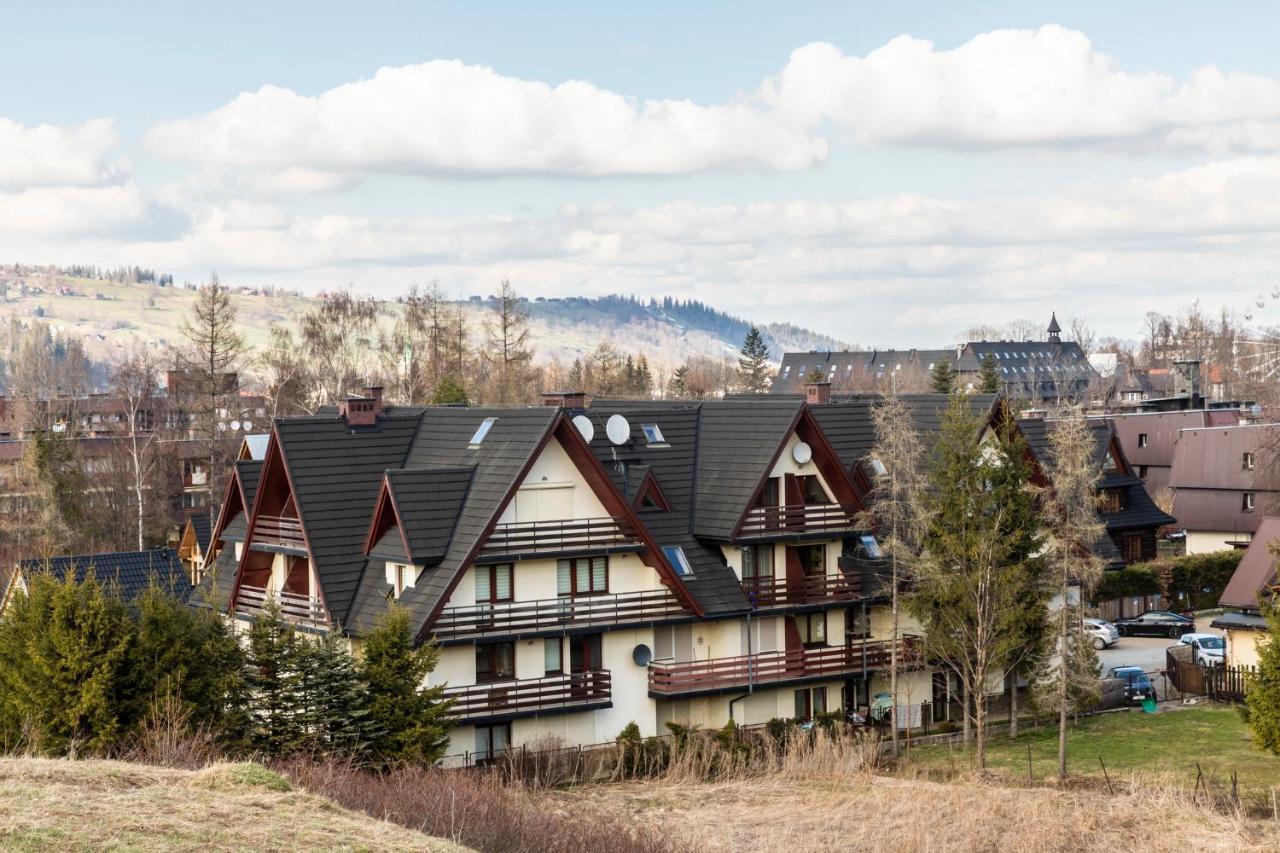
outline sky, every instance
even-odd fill
[[[311,3],[192,4],[0,3],[6,34],[0,82],[0,262],[137,265],[198,282],[216,270],[224,281],[317,291],[347,286],[389,298],[430,282],[460,296],[490,293],[504,277],[530,296],[623,294],[692,297],[756,321],[787,321],[870,347],[940,346],[972,325],[1081,316],[1101,335],[1138,339],[1144,313],[1226,309],[1251,326],[1280,323],[1280,6],[1273,3],[663,3]]]

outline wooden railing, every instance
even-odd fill
[[[746,686],[750,684],[764,684],[818,676],[836,676],[888,669],[891,658],[891,641],[867,641],[843,646],[764,652],[753,655],[710,659],[683,663],[654,662],[649,665],[649,691],[655,694],[668,695]],[[905,637],[897,642],[901,665],[910,667],[919,665],[923,661],[922,647],[918,637]]]
[[[611,701],[611,679],[609,670],[600,670],[494,683],[480,684],[446,689],[445,696],[454,700],[450,713],[460,719],[542,711]]]
[[[482,557],[506,556],[600,550],[640,544],[634,530],[620,519],[610,517],[497,524],[480,552]]]
[[[327,625],[329,621],[327,611],[318,597],[283,591],[275,591],[269,592],[263,588],[241,585],[238,590],[235,608],[237,612],[249,615],[255,615],[264,612],[269,600],[274,600],[279,608],[282,617],[290,621],[313,625]]]
[[[670,590],[664,588],[638,592],[544,599],[529,601],[472,605],[445,608],[432,628],[440,639],[469,635],[510,634],[571,625],[614,625],[650,622],[688,614]]]
[[[806,574],[800,577],[776,577],[744,578],[741,582],[742,589],[754,608],[827,601],[845,601],[858,599],[860,592],[859,580],[837,571],[833,574]]]
[[[855,527],[856,510],[852,505],[832,504],[789,504],[785,505],[755,507],[749,511],[739,532],[739,538],[746,538],[830,531],[845,531]]]
[[[256,520],[253,538],[254,543],[300,548],[306,548],[306,543],[301,522],[295,518],[261,515]]]

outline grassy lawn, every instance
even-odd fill
[[[1113,776],[1136,771],[1148,774],[1165,774],[1191,784],[1195,782],[1197,761],[1205,774],[1221,784],[1235,771],[1243,789],[1263,790],[1280,785],[1280,758],[1254,748],[1247,728],[1234,708],[1203,707],[1163,711],[1153,715],[1138,711],[1110,713],[1082,719],[1069,733],[1068,750],[1069,767],[1074,774],[1101,776],[1100,756]],[[1033,775],[1038,781],[1057,772],[1057,730],[1043,726],[1038,730],[1025,729],[1015,741],[1003,733],[995,736],[988,749],[988,765],[1026,778],[1029,745]],[[911,763],[921,770],[968,768],[973,756],[960,745],[937,745],[912,749]]]

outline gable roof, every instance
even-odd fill
[[[422,566],[437,565],[444,557],[474,473],[474,465],[449,468],[429,469],[399,469],[386,472],[386,492],[396,514],[401,535],[408,544],[410,562]]]
[[[47,559],[35,558],[20,560],[19,571],[24,576],[46,571],[61,580],[73,573],[77,582],[83,582],[91,571],[101,584],[114,586],[123,601],[133,601],[149,587],[154,584],[169,591],[181,601],[186,601],[193,589],[186,571],[174,548],[162,548],[147,551],[107,553],[56,557]]]
[[[198,547],[201,554],[207,554],[210,542],[211,524],[209,516],[205,513],[197,513],[188,517],[187,524],[191,529]]]
[[[1276,582],[1278,558],[1271,552],[1271,547],[1280,537],[1280,517],[1267,517],[1262,520],[1254,537],[1250,543],[1218,601],[1221,606],[1255,610],[1259,607],[1259,595],[1266,592],[1269,586]]]

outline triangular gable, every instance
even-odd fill
[[[411,561],[410,550],[404,535],[404,530],[397,513],[387,477],[384,475],[372,521],[364,546],[364,552],[367,557],[387,534],[391,533],[398,538],[406,561]]]
[[[221,537],[228,524],[236,515],[244,512],[245,503],[244,498],[244,491],[240,482],[239,470],[233,467],[225,489],[225,493],[219,513],[210,538],[208,561],[215,559],[220,549]]]
[[[633,507],[638,510],[670,511],[671,507],[651,469],[645,473],[641,482],[637,487],[635,496],[632,502]]]

